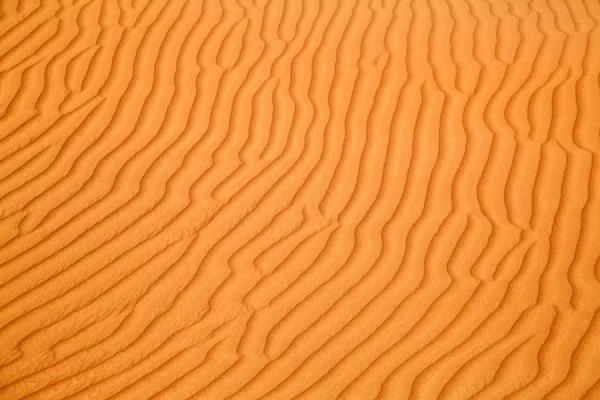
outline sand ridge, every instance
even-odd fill
[[[476,399],[600,399],[600,193],[600,2],[591,0],[5,0],[0,2],[0,399]]]

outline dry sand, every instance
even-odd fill
[[[234,399],[345,399],[519,399],[600,400],[600,1],[587,0],[1,0],[0,11],[0,399]]]

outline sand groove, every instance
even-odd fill
[[[591,0],[6,0],[0,2],[0,399],[517,399],[600,399],[600,113],[600,2]]]

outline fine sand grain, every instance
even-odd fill
[[[485,399],[600,400],[600,0],[0,0],[0,399],[254,400]]]

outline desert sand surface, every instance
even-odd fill
[[[318,400],[419,399],[600,400],[600,1],[594,0],[0,0],[0,400],[116,399],[197,400],[303,399]]]

